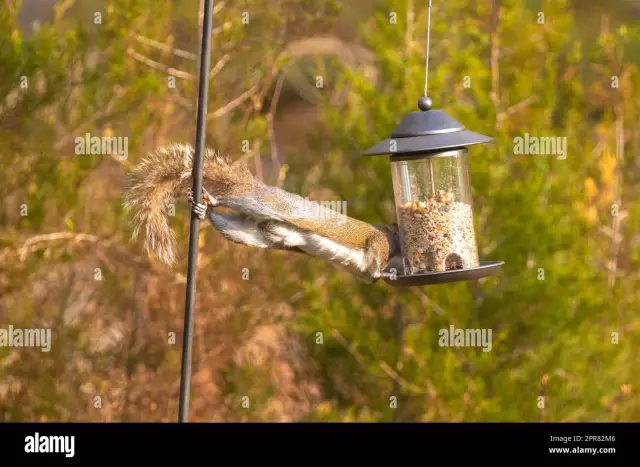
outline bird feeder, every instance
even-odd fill
[[[425,96],[418,101],[419,111],[409,113],[393,131],[390,137],[377,144],[362,155],[368,156],[387,155],[390,159],[402,259],[402,270],[384,277],[386,282],[394,286],[415,286],[471,280],[494,275],[504,262],[500,261],[484,262],[479,261],[474,225],[473,208],[468,161],[468,146],[490,142],[492,138],[466,130],[461,124],[441,110],[431,110],[431,99]]]

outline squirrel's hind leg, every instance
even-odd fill
[[[205,220],[208,208],[208,202],[198,204],[196,203],[193,195],[193,192],[190,188],[187,193],[187,199],[190,206],[192,210],[200,220]],[[203,196],[204,194],[204,188],[203,190]],[[206,197],[205,200],[206,202]]]
[[[212,210],[208,210],[206,216],[221,235],[228,240],[233,242],[251,247],[262,248],[274,248],[270,241],[265,237],[253,219],[248,216],[241,214],[237,214],[219,213]]]

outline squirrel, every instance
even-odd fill
[[[207,219],[222,236],[229,241],[251,247],[292,251],[322,259],[345,270],[366,283],[372,283],[383,277],[394,277],[402,265],[397,224],[378,226],[349,217],[277,187],[267,185],[253,175],[247,165],[239,161],[233,162],[228,155],[212,149],[205,148],[203,162],[203,182],[202,203],[196,204],[191,191],[194,150],[190,145],[170,144],[150,153],[128,174],[124,195],[124,206],[126,211],[133,214],[131,221],[133,226],[132,241],[144,230],[144,245],[147,252],[152,253],[164,263],[170,265],[175,262],[176,238],[168,222],[166,208],[174,199],[179,189],[186,194],[191,209],[201,221]]]

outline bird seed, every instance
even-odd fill
[[[405,258],[411,274],[438,272],[475,267],[479,265],[473,218],[472,205],[455,201],[453,193],[439,190],[435,195],[421,201],[407,202],[399,208],[399,223],[402,233]]]

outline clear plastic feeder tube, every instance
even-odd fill
[[[407,156],[392,156],[391,161],[394,192],[404,265],[404,274],[414,274],[440,272],[477,267],[479,263],[475,233],[471,189],[466,148],[451,151]]]

